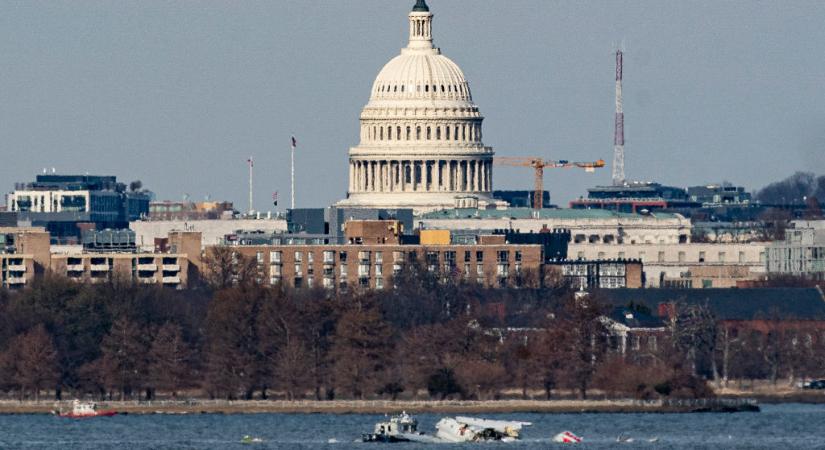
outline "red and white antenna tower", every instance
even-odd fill
[[[614,154],[612,170],[612,180],[614,185],[621,185],[625,183],[624,159],[624,119],[622,107],[622,77],[623,53],[621,49],[616,49],[616,72],[615,103],[616,105],[614,131]]]

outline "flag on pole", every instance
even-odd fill
[[[250,167],[254,167],[254,165],[252,157],[250,156],[247,160],[247,162]]]
[[[292,136],[291,137],[291,146],[293,150],[296,148],[297,144],[296,137],[295,139],[294,135]]]
[[[278,191],[276,191],[272,193],[272,197],[273,203],[276,207],[278,204]]]

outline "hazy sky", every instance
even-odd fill
[[[414,0],[174,1],[20,1],[0,1],[0,191],[11,191],[14,182],[29,180],[46,166],[62,173],[114,174],[126,182],[139,178],[162,199],[201,198],[230,199],[244,210],[247,202],[247,156],[255,158],[255,205],[260,210],[271,209],[270,193],[279,190],[282,208],[289,195],[289,136],[294,133],[300,143],[296,158],[298,206],[324,206],[343,197],[347,184],[347,149],[358,143],[358,118],[378,70],[407,43],[407,16]],[[752,189],[801,169],[825,173],[825,1],[667,1],[429,0],[434,19],[434,43],[463,69],[484,118],[484,140],[498,155],[612,161],[614,73],[613,43],[625,40],[625,78],[626,170],[628,177],[683,186],[728,180]],[[545,183],[555,202],[563,204],[596,184],[610,183],[610,167],[593,174],[570,170],[546,171]],[[495,189],[531,189],[529,169],[496,167]]]

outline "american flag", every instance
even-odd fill
[[[247,162],[250,167],[254,167],[254,163],[251,155],[247,160]]]
[[[295,149],[297,145],[297,142],[295,137],[293,136],[291,136],[291,145],[292,149]]]

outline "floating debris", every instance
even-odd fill
[[[559,433],[552,438],[553,442],[560,443],[564,443],[577,444],[582,442],[583,438],[569,431],[564,431]]]

